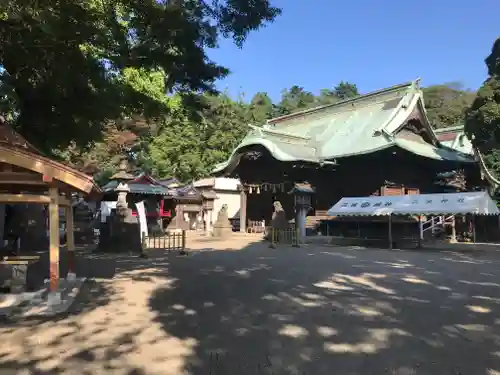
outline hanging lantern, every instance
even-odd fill
[[[249,194],[252,194],[253,190],[251,184],[249,187]]]
[[[256,189],[256,193],[259,194],[260,194],[260,186],[258,185]]]

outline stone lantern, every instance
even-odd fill
[[[306,220],[307,214],[312,207],[312,197],[315,193],[314,189],[309,183],[305,182],[303,183],[295,183],[292,189],[289,193],[294,195],[295,221],[299,236],[299,240],[302,242],[306,235]]]
[[[115,190],[117,192],[116,213],[118,217],[125,221],[126,218],[132,216],[131,210],[128,206],[127,195],[130,191],[128,184],[128,182],[136,178],[131,174],[127,172],[128,164],[125,158],[121,160],[119,167],[119,171],[110,178],[109,180],[119,182]]]
[[[118,184],[114,190],[117,194],[116,208],[114,214],[109,217],[109,222],[105,224],[109,226],[107,231],[100,231],[108,233],[108,238],[104,241],[100,241],[100,247],[103,251],[114,252],[136,252],[143,253],[142,249],[140,227],[139,222],[137,217],[133,216],[132,211],[129,207],[127,200],[127,196],[130,191],[128,182],[134,179],[134,175],[127,172],[128,162],[123,158],[119,167],[119,171],[110,178],[111,181],[115,181]]]

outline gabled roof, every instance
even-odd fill
[[[180,200],[195,201],[200,201],[202,200],[202,196],[200,192],[195,188],[193,184],[189,184],[171,189],[175,192],[174,199]]]
[[[298,194],[296,193],[302,194],[306,194],[308,195],[315,194],[315,190],[310,184],[306,182],[307,183],[294,183],[294,185],[290,192],[288,193],[293,194]]]
[[[215,186],[216,178],[214,177],[207,177],[209,178],[205,178],[195,181],[194,180],[193,186],[197,188],[202,187],[208,187],[212,188]]]
[[[46,157],[37,149],[16,132],[7,124],[2,116],[0,116],[0,162],[22,168],[54,179],[78,191],[86,194],[95,193],[100,193],[100,189],[94,182],[92,177],[75,169]]]
[[[447,160],[461,162],[475,162],[472,158],[441,146],[430,126],[425,111],[422,92],[419,86],[419,80],[399,85],[333,104],[319,107],[270,120],[263,126],[250,126],[251,130],[233,152],[228,160],[216,166],[213,173],[228,172],[236,167],[245,149],[255,146],[264,146],[278,161],[298,161],[322,163],[342,158],[370,153],[391,147],[400,147],[421,156],[437,160]],[[430,143],[423,143],[396,137],[397,132],[418,112],[419,118],[431,137]]]
[[[213,190],[203,190],[202,192],[201,190],[201,195],[204,199],[211,200],[218,199],[218,197],[217,193]]]
[[[149,175],[145,173],[141,173],[132,180],[128,182],[130,193],[134,194],[155,195],[168,196],[172,195],[172,191]],[[105,193],[109,193],[114,192],[120,182],[113,180],[101,188]]]
[[[170,178],[160,179],[156,180],[161,184],[167,187],[176,187],[181,185],[180,181],[174,177],[168,177]]]
[[[4,119],[2,117],[0,120],[0,145],[26,151],[37,155],[41,155],[43,154],[20,135],[20,134],[14,131],[11,127],[6,124]]]

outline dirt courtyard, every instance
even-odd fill
[[[272,249],[250,237],[223,242],[189,241],[190,256],[155,254],[148,259],[126,256],[89,256],[79,260],[92,280],[88,282],[68,315],[43,321],[5,322],[0,327],[0,374],[21,374],[214,375],[281,374],[320,375],[414,375],[500,375],[500,255],[493,252],[470,255],[421,251],[394,251],[345,247],[307,246],[301,248],[283,247]]]

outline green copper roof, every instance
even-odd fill
[[[369,153],[395,146],[427,158],[461,162],[475,162],[472,157],[441,145],[430,127],[425,111],[422,92],[417,81],[396,86],[330,105],[319,107],[270,120],[264,126],[250,126],[251,130],[233,152],[227,161],[219,164],[214,168],[213,173],[229,171],[237,165],[242,154],[247,149],[253,146],[264,146],[275,159],[282,161],[303,161],[320,163],[346,157]],[[417,114],[428,129],[432,139],[430,144],[401,138],[396,136],[409,119]]]
[[[164,196],[171,196],[171,190],[164,186],[153,183],[144,183],[134,182],[140,179],[143,176],[141,175],[133,180],[135,181],[128,182],[128,186],[131,194],[159,195]],[[106,184],[102,189],[104,193],[109,193],[114,192],[120,182],[113,180]]]
[[[437,129],[435,131],[436,135],[440,136],[439,135],[451,133],[455,135],[453,139],[439,142],[448,147],[465,154],[474,155],[473,147],[471,142],[465,134],[464,129],[464,125],[457,125],[455,126]]]

